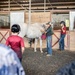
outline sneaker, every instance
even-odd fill
[[[45,56],[53,56],[49,54],[48,54]]]

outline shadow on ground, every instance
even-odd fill
[[[58,69],[60,69],[60,68],[74,60],[75,60],[75,52],[67,51],[69,50],[63,51],[53,50],[53,55],[49,57],[46,56],[46,49],[43,49],[44,53],[42,53],[44,54],[40,53],[39,49],[36,49],[39,51],[35,52],[34,53],[33,48],[26,48],[25,50],[25,54],[24,52],[23,57],[22,64],[25,70],[26,74],[27,75],[55,75]]]

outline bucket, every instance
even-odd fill
[[[42,40],[45,40],[46,38],[46,34],[42,34],[42,37],[41,35]]]

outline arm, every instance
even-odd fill
[[[50,32],[50,27],[46,30],[45,34],[46,33]]]
[[[25,48],[24,47],[21,47],[22,53],[23,55]]]
[[[24,40],[22,38],[21,40],[21,45],[22,55],[24,52],[25,48],[24,44]]]
[[[62,31],[65,32],[66,30],[66,28],[64,27],[62,27]]]
[[[8,46],[9,46],[9,39],[8,37],[5,44]]]

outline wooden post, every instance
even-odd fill
[[[31,0],[29,0],[29,26],[31,23]]]

